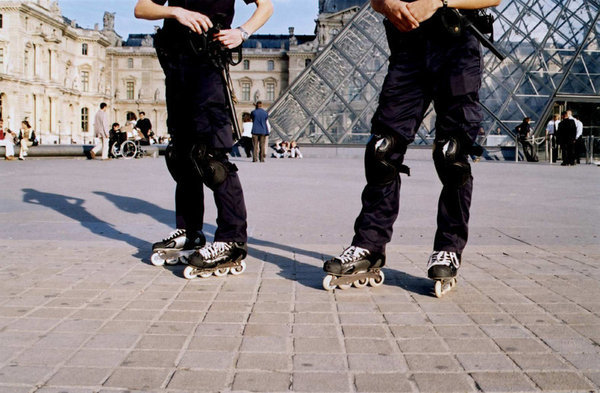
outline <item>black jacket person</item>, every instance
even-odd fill
[[[204,197],[203,182],[213,191],[218,213],[214,242],[237,243],[247,243],[246,211],[241,184],[237,174],[237,167],[229,162],[226,153],[232,148],[232,125],[226,102],[225,87],[222,71],[214,62],[214,56],[198,43],[204,42],[219,43],[221,48],[235,48],[265,23],[272,13],[271,0],[244,0],[246,4],[254,3],[257,9],[246,23],[236,28],[231,28],[235,0],[160,0],[138,0],[135,10],[136,17],[151,20],[164,19],[164,26],[155,38],[155,47],[165,75],[167,109],[168,115],[167,125],[171,140],[166,156],[167,166],[176,183],[175,208],[177,229],[186,230],[188,239],[201,238],[204,216]],[[219,32],[213,29],[218,18]]]

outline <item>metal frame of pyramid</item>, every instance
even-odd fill
[[[537,134],[542,133],[556,101],[600,101],[600,0],[504,0],[499,7],[489,10],[496,18],[495,28],[496,44],[509,56],[502,63],[492,54],[484,49],[484,70],[480,95],[486,117],[481,125],[487,134],[499,127],[507,134],[526,116],[531,117]],[[364,143],[370,135],[370,120],[377,106],[377,100],[387,69],[389,52],[381,17],[367,3],[336,37],[299,76],[269,110],[270,121],[277,138],[315,144],[333,144]],[[415,144],[431,144],[435,136],[435,113],[430,106],[415,139]]]

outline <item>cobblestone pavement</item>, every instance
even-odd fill
[[[158,268],[149,263],[150,245],[171,231],[173,185],[161,159],[97,162],[74,159],[44,159],[0,163],[0,392],[186,392],[190,391],[325,392],[469,392],[598,391],[600,387],[600,223],[598,167],[582,166],[567,168],[543,164],[481,163],[474,166],[475,183],[470,242],[465,251],[457,289],[440,300],[432,296],[432,281],[425,278],[425,266],[434,234],[437,197],[440,187],[431,162],[412,150],[407,156],[414,176],[403,179],[401,212],[388,253],[385,282],[381,287],[330,291],[322,290],[322,261],[348,246],[364,180],[361,159],[270,160],[263,164],[237,159],[249,212],[250,253],[244,275],[188,281],[182,277],[182,266]],[[215,208],[208,192],[205,233],[214,234]]]

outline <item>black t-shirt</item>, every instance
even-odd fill
[[[139,119],[136,124],[136,127],[139,128],[142,133],[147,140],[148,138],[148,133],[151,128],[152,128],[150,120],[147,118],[143,118],[145,119]]]
[[[234,8],[235,0],[168,0],[168,6],[181,7],[193,11],[199,12],[207,16],[213,21],[215,15],[220,14],[224,15],[224,20],[221,22],[224,28],[230,28],[234,15]],[[163,5],[167,4],[167,0],[152,0],[155,4]],[[176,20],[168,19],[165,22],[165,27],[170,26],[173,22],[178,23]],[[256,2],[254,0],[243,0],[247,4]]]

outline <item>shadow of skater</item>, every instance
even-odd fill
[[[145,256],[146,252],[151,246],[148,242],[115,229],[114,225],[100,219],[87,211],[83,205],[85,201],[84,199],[57,194],[44,192],[28,188],[23,190],[23,201],[27,203],[39,205],[47,207],[76,221],[93,233],[114,240],[123,241],[139,249],[134,256],[141,259]],[[144,262],[149,263],[145,259]]]
[[[112,203],[117,208],[131,214],[144,214],[167,226],[172,227],[174,220],[174,212],[147,201],[138,198],[118,195],[102,191],[94,191],[93,193],[97,195],[102,196]],[[216,228],[212,225],[204,223],[203,232],[207,230],[213,235]]]

